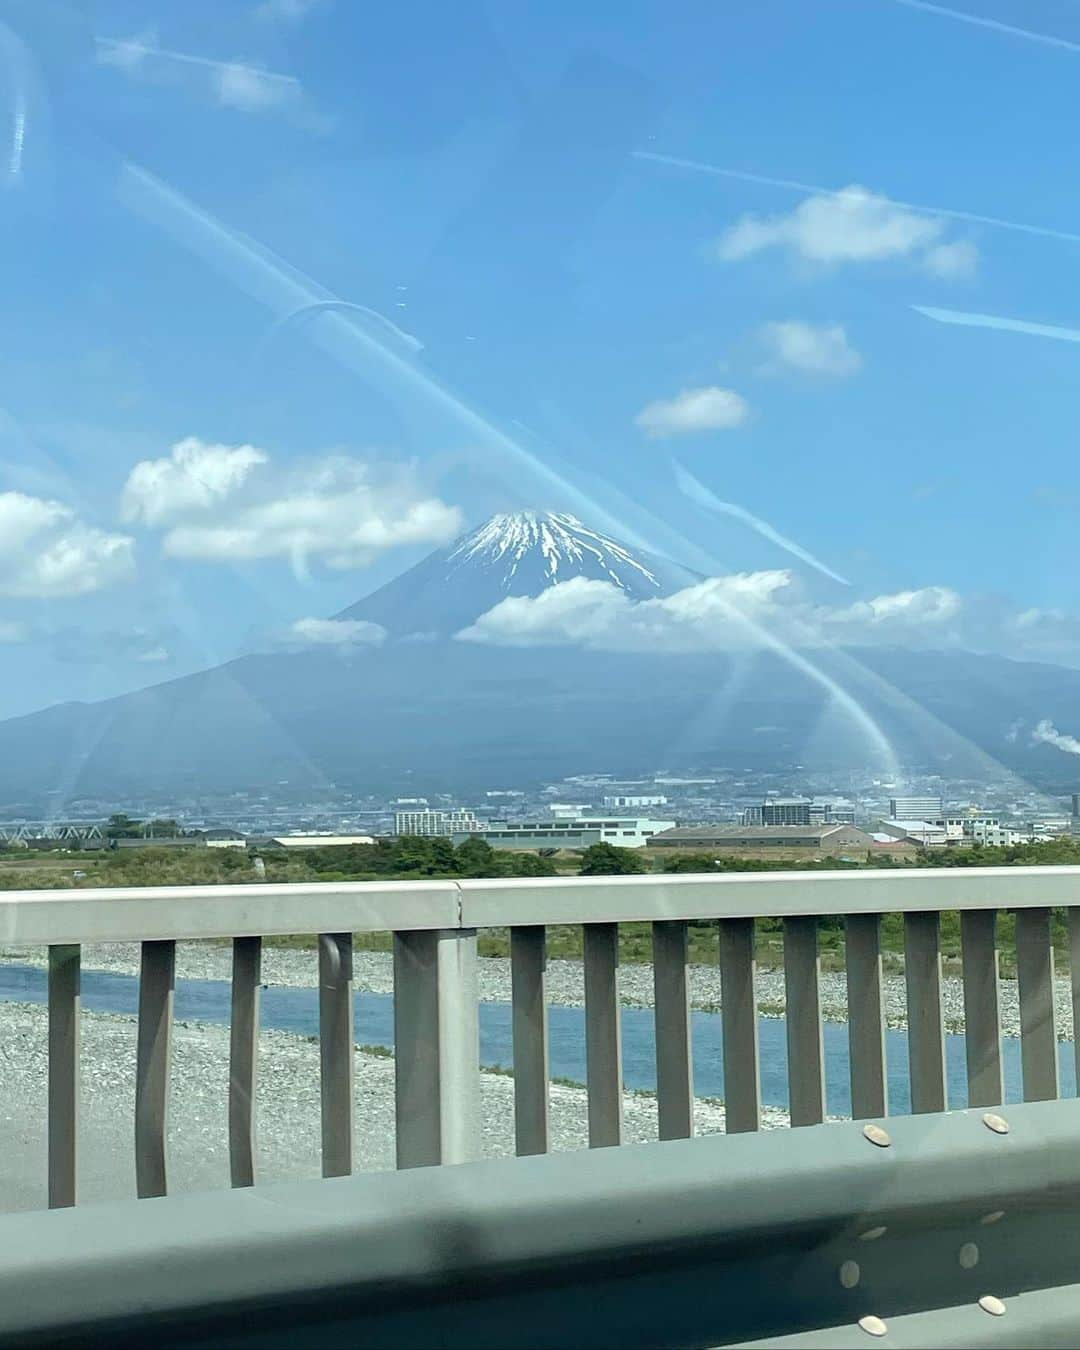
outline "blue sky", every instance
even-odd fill
[[[920,593],[899,626],[865,620],[890,641],[958,641],[1016,655],[1080,662],[1075,431],[1077,343],[927,317],[920,308],[1064,327],[1080,324],[1076,261],[1080,232],[1072,170],[1080,31],[1079,0],[965,0],[959,11],[908,0],[730,0],[726,3],[412,3],[375,7],[334,0],[63,4],[0,3],[5,79],[0,121],[4,356],[0,385],[0,716],[66,699],[104,697],[275,643],[304,617],[331,615],[489,511],[528,506],[568,509],[714,573],[794,570],[802,605],[837,619],[847,641],[878,598]],[[675,459],[714,497],[764,521],[852,585],[826,577],[729,513],[717,515],[679,490]],[[1000,219],[997,226],[912,209],[902,203]]]

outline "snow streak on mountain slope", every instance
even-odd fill
[[[453,547],[448,560],[452,567],[472,563],[490,566],[504,563],[506,583],[510,582],[525,559],[538,550],[550,584],[598,567],[607,579],[624,590],[635,591],[643,579],[660,593],[661,584],[657,576],[633,556],[625,546],[589,528],[571,514],[523,511],[511,514],[496,514]],[[636,585],[627,584],[626,576],[632,577]]]
[[[661,558],[630,549],[627,545],[591,529],[572,515],[532,510],[495,515],[449,547],[433,553],[405,573],[341,613],[338,618],[378,623],[396,636],[415,634],[450,636],[475,623],[478,618],[510,595],[536,597],[552,586],[579,577],[615,584],[634,601],[666,596],[701,579],[698,574]]]

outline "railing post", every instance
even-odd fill
[[[48,951],[48,1202],[50,1208],[73,1206],[76,1202],[79,1093],[80,945],[52,945]]]
[[[231,1182],[234,1187],[253,1186],[255,1179],[255,1158],[256,1148],[255,1117],[261,962],[261,937],[235,937],[233,944],[230,1035],[229,1132]]]
[[[888,1090],[880,922],[879,914],[849,914],[845,919],[845,955],[848,1001],[848,1027],[852,1116],[857,1120],[886,1115],[888,1111]]]
[[[350,1175],[353,1168],[354,1064],[352,935],[347,933],[322,933],[318,938],[322,1171],[326,1177]]]
[[[790,1122],[793,1127],[823,1123],[826,1111],[823,1031],[820,1003],[820,960],[818,948],[817,918],[813,916],[792,916],[783,919],[787,1042]]]
[[[1073,906],[1067,910],[1070,957],[1071,1003],[1072,1005],[1075,1077],[1078,1095],[1080,1095],[1080,907]]]
[[[546,991],[546,932],[544,927],[516,927],[511,927],[512,1024],[516,1153],[521,1156],[547,1153],[549,1144],[549,1060],[548,1011]]]
[[[1050,934],[1051,911],[1047,908],[1031,908],[1016,911],[1016,949],[1018,994],[1021,1026],[1021,1050],[1024,1101],[1055,1100],[1059,1095],[1059,1082],[1055,1017],[1054,957]]]
[[[941,987],[940,921],[938,912],[913,912],[905,915],[905,977],[908,1023],[908,1038],[912,1113],[939,1112],[947,1110],[946,1075]]]
[[[687,966],[688,938],[687,924],[681,921],[665,920],[652,923],[656,1065],[658,1117],[658,1135],[661,1140],[691,1137],[694,1129],[693,1112],[694,1103],[690,995]]]
[[[617,1145],[622,1142],[623,1110],[621,1013],[618,997],[618,923],[590,923],[583,926],[583,950],[589,1146],[594,1147]]]
[[[726,1133],[750,1132],[760,1129],[759,1040],[756,999],[755,925],[753,918],[732,918],[719,920],[725,1116]]]
[[[135,1111],[135,1149],[137,1194],[140,1198],[165,1195],[167,1191],[167,1109],[169,1090],[175,974],[175,941],[153,940],[142,942],[138,1018]]]
[[[965,1040],[969,1107],[999,1105],[1004,1101],[1000,1012],[1000,990],[996,910],[971,910],[960,913],[965,1019]]]
[[[396,1151],[398,1168],[465,1162],[477,1157],[479,1106],[479,1046],[476,929],[444,929],[394,933],[394,1010],[396,1102]]]

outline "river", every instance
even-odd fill
[[[624,1007],[622,1014],[625,1087],[633,1089],[656,1089],[653,1010]],[[273,986],[262,991],[261,1023],[264,1027],[311,1036],[319,1031],[316,989]],[[550,1010],[550,1062],[552,1075],[585,1081],[584,1009],[554,1004]],[[692,1013],[695,1089],[700,1096],[723,1098],[722,1018],[716,1013]],[[782,1108],[788,1105],[786,1027],[783,1018],[759,1018],[762,1100]],[[82,972],[82,1006],[89,1011],[130,1015],[137,1011],[138,981],[135,976],[87,969]],[[230,985],[223,981],[177,980],[174,1015],[181,1020],[229,1024]],[[847,1025],[826,1021],[824,1031],[827,1107],[830,1114],[850,1115]],[[512,1067],[511,1012],[509,1004],[485,1002],[480,1004],[480,1056],[485,1066]],[[393,1047],[393,1001],[391,995],[360,992],[355,997],[355,1038],[359,1043]],[[11,963],[0,965],[1,1000],[43,1004],[47,1002],[47,974],[41,967]],[[888,1031],[886,1038],[890,1110],[897,1115],[910,1111],[906,1031]],[[955,1109],[967,1106],[964,1036],[952,1034],[946,1036],[949,1106]],[[1022,1100],[1019,1040],[1004,1038],[1006,1101]],[[1072,1043],[1059,1043],[1062,1095],[1076,1095]]]

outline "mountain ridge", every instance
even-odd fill
[[[609,652],[570,646],[512,647],[454,640],[454,636],[507,596],[536,594],[577,575],[607,580],[638,600],[672,593],[698,578],[686,569],[593,531],[571,516],[537,512],[504,514],[432,554],[338,616],[383,624],[388,636],[382,644],[257,653],[95,703],[70,702],[0,722],[0,806],[11,800],[57,803],[73,797],[220,792],[288,782],[299,792],[334,785],[387,793],[420,788],[466,792],[496,783],[541,783],[592,769],[634,777],[661,764],[867,768],[875,752],[860,721],[841,709],[829,688],[842,687],[907,763],[932,764],[984,778],[995,764],[1059,781],[1071,770],[1059,751],[1008,732],[1047,717],[1068,723],[1080,706],[1080,670],[953,650],[886,649],[814,650],[818,678],[771,652]]]

